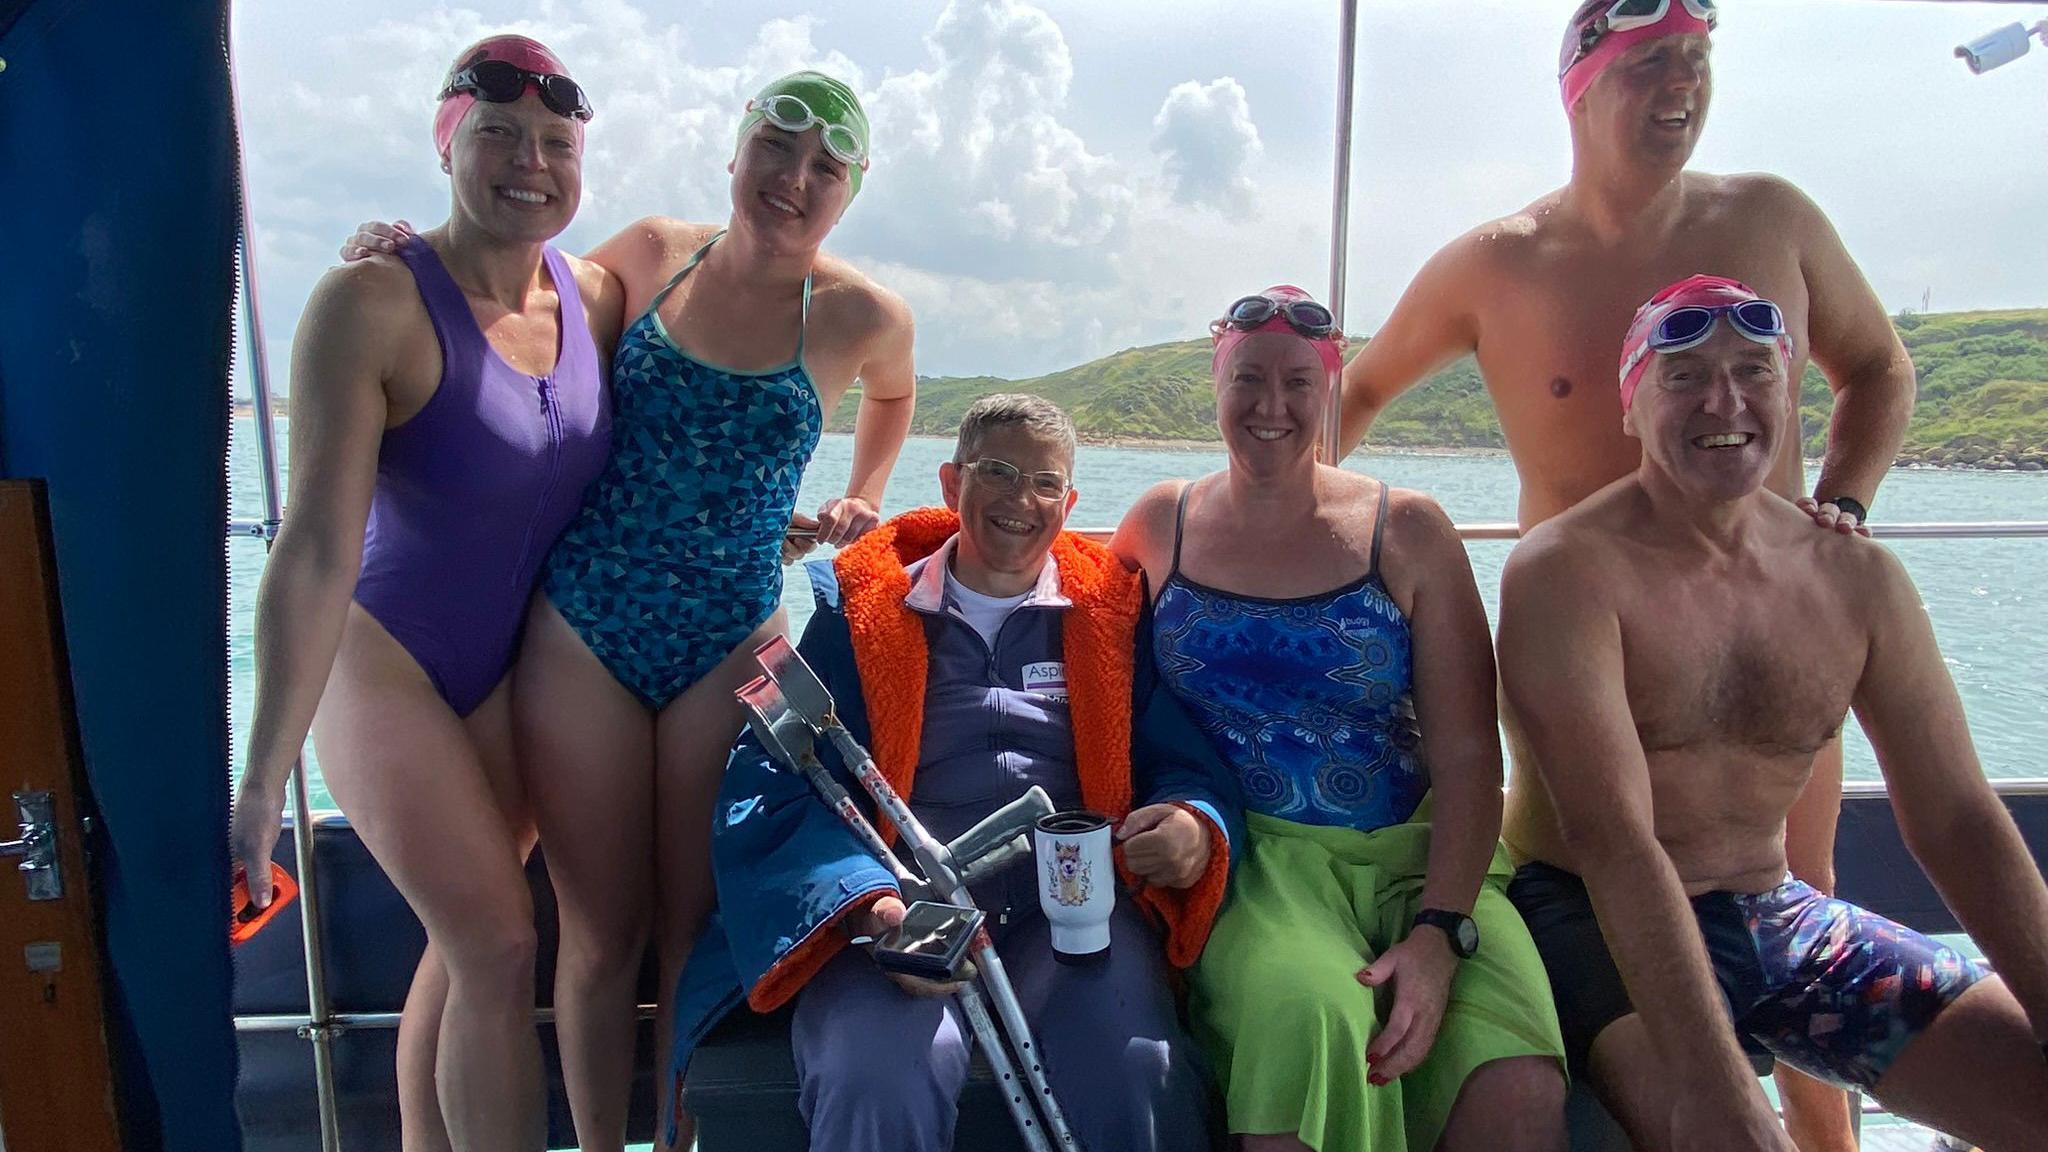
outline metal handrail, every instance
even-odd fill
[[[1332,203],[1332,221],[1328,305],[1341,332],[1344,324],[1348,258],[1347,254],[1350,176],[1352,149],[1358,5],[1356,0],[1344,0],[1341,12],[1339,44],[1338,97]],[[1333,402],[1325,407],[1321,437],[1323,460],[1339,460],[1341,405]]]
[[[1962,522],[1925,522],[1879,523],[1871,526],[1872,536],[1882,539],[2011,539],[2048,538],[2048,521],[1966,521]],[[1469,541],[1516,540],[1520,535],[1520,528],[1512,522],[1477,522],[1453,526],[1460,538]],[[277,526],[276,522],[239,519],[228,522],[227,535],[232,538],[273,539]],[[1105,544],[1113,534],[1114,528],[1076,528],[1078,534]]]
[[[311,805],[303,757],[295,757],[291,773],[291,802],[295,819],[294,848],[299,893],[309,1015],[295,1030],[312,1043],[322,1152],[340,1152],[340,1131],[332,1049],[331,1005],[326,990],[326,967],[318,908],[320,904],[310,819]],[[269,547],[283,516],[269,374],[259,298],[237,75],[233,65],[232,28],[224,32],[236,155],[240,209],[238,246],[242,292],[240,302],[247,333],[253,406],[263,509],[255,534]]]
[[[1917,522],[1872,524],[1869,528],[1875,538],[1892,540],[1931,539],[2019,539],[2048,538],[2048,521],[1969,521],[1965,522]],[[1513,522],[1475,522],[1454,525],[1457,535],[1464,541],[1511,541],[1519,539],[1522,530]],[[1115,529],[1089,527],[1072,529],[1075,533],[1100,543],[1107,543]]]
[[[346,1013],[332,1013],[327,1019],[327,1027],[335,1034],[356,1030],[391,1030],[400,1027],[402,1012]],[[234,1017],[235,1031],[248,1033],[297,1032],[308,1026],[311,1018],[305,1014],[253,1014]],[[533,1012],[535,1025],[552,1024],[556,1018],[556,1010],[551,1007],[536,1007]],[[636,1016],[641,1022],[655,1019],[657,1004],[644,1003],[637,1006]]]

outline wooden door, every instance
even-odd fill
[[[0,481],[0,841],[22,841],[19,822],[24,804],[33,816],[47,815],[56,868],[23,872],[24,854],[0,856],[0,1148],[8,1152],[119,1152],[120,1143],[103,1012],[100,953],[83,848],[79,798],[84,787],[59,616],[55,563],[43,486],[34,481]]]

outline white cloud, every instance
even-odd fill
[[[1204,85],[1190,80],[1177,85],[1169,92],[1153,122],[1152,148],[1159,154],[1173,198],[1180,203],[1241,210],[1251,202],[1253,189],[1249,168],[1264,150],[1242,85],[1233,77],[1223,77]]]
[[[923,268],[993,279],[1097,278],[1105,271],[1104,257],[1126,232],[1136,199],[1130,175],[1111,159],[1097,153],[1062,120],[1073,75],[1073,61],[1061,30],[1043,10],[1018,0],[951,0],[925,38],[927,66],[883,79],[869,98],[877,155],[869,186],[875,203],[862,203],[846,218],[849,249]]]
[[[428,140],[433,91],[457,49],[489,31],[521,30],[554,46],[593,92],[583,210],[559,243],[580,252],[642,214],[720,221],[728,214],[732,132],[745,98],[765,78],[808,65],[846,77],[866,99],[877,129],[875,170],[829,245],[905,295],[918,313],[920,371],[1023,376],[1059,368],[1139,342],[1191,336],[1235,294],[1278,280],[1325,288],[1334,20],[1327,14],[1245,23],[1223,9],[1161,22],[1150,8],[1048,0],[913,0],[880,16],[868,0],[802,0],[807,16],[774,2],[590,0],[361,0],[347,5],[236,5],[237,57],[262,284],[278,367],[305,296],[357,220],[401,215],[424,227],[444,217],[449,195]],[[1948,49],[1984,29],[1969,7],[1781,0],[1726,25],[1717,45],[1715,109],[1696,164],[1709,171],[1768,169],[1795,179],[1826,210],[1889,307],[1914,302],[1932,285],[1937,307],[2019,306],[2044,302],[2048,236],[2032,224],[2048,202],[2048,120],[2033,115],[2043,75],[2030,59],[1986,77],[1970,77]],[[1485,36],[1444,41],[1432,3],[1369,5],[1361,28],[1347,328],[1370,332],[1428,254],[1475,223],[1511,210],[1568,178],[1570,149],[1551,71],[1559,16],[1507,0],[1479,0]],[[1821,43],[1853,24],[1856,45],[1788,73],[1773,45]],[[1257,92],[1264,123],[1253,122],[1245,92]]]

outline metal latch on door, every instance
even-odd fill
[[[21,858],[16,870],[23,874],[28,900],[33,901],[49,901],[63,898],[63,886],[57,851],[57,830],[54,813],[54,795],[49,791],[14,792],[20,839],[0,842],[0,858]]]

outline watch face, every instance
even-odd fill
[[[1462,917],[1459,921],[1456,931],[1457,950],[1463,955],[1468,957],[1475,953],[1479,942],[1478,930],[1475,922],[1470,917]]]

